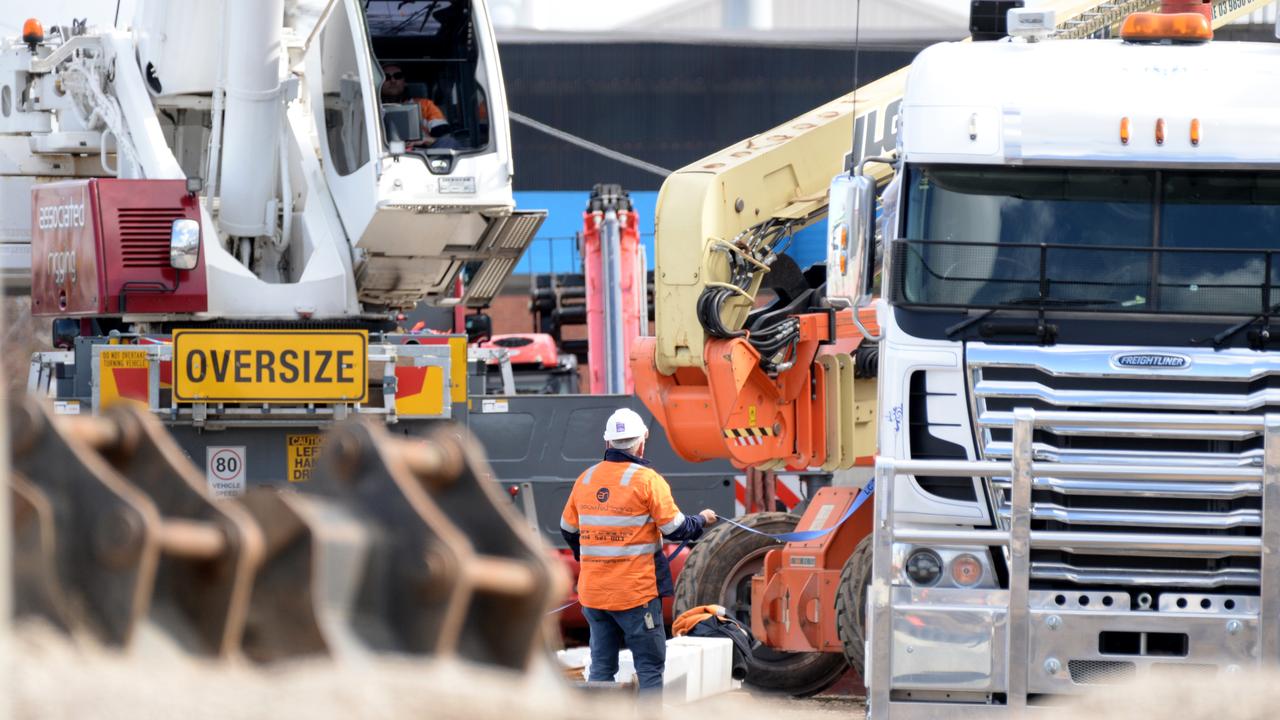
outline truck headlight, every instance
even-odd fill
[[[198,263],[200,243],[200,226],[198,221],[187,218],[173,220],[171,228],[170,253],[170,263],[172,268],[180,270],[193,270]]]
[[[988,548],[969,546],[918,546],[902,543],[894,543],[892,556],[896,582],[920,588],[993,589],[999,586]]]
[[[937,583],[942,574],[943,564],[939,555],[931,549],[917,549],[909,555],[905,564],[905,571],[912,582],[920,586],[931,586]]]

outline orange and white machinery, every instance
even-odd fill
[[[881,219],[876,188],[888,185],[903,141],[903,98],[911,83],[906,67],[813,111],[683,168],[664,183],[657,210],[655,288],[657,336],[640,341],[632,356],[638,394],[663,425],[685,459],[730,458],[737,466],[767,469],[819,467],[837,472],[837,482],[813,496],[802,517],[764,511],[740,520],[761,535],[728,525],[711,531],[690,557],[677,589],[677,609],[710,602],[720,603],[750,622],[761,644],[749,668],[747,682],[763,688],[800,694],[819,691],[836,681],[850,666],[864,673],[866,587],[872,573],[871,502],[817,541],[781,545],[768,536],[794,530],[825,530],[844,516],[871,474],[857,470],[877,453],[877,438],[905,438],[950,389],[894,379],[892,395],[885,396],[882,333],[883,305],[858,302],[879,292],[880,221],[885,244],[897,236],[899,209],[909,201],[889,185]],[[1008,120],[1009,104],[983,99],[1000,86],[992,63],[989,75],[956,76],[931,88],[947,93],[945,101],[910,118],[918,152],[935,152],[937,162],[979,162],[971,156],[1001,139],[1029,141],[1032,127]],[[1160,2],[1084,2],[1063,0],[1040,3],[1033,12],[1015,13],[1025,39],[981,44],[992,54],[1015,44],[1109,37],[1133,11],[1159,9]],[[783,253],[794,232],[827,216],[827,267],[799,269]],[[1079,91],[1074,113],[1093,99],[1065,49],[1052,82],[1037,86],[1029,77],[1009,84],[1006,90],[1033,96]],[[1264,3],[1203,0],[1196,8],[1213,27],[1232,20]],[[959,503],[948,477],[923,496],[929,508],[899,506],[910,521]],[[973,564],[944,548],[935,555],[940,568],[973,571]],[[923,443],[911,458],[952,457],[950,443]],[[877,549],[873,561],[888,572],[899,566],[898,546]],[[893,655],[900,688],[911,688],[911,661]],[[1071,122],[1073,115],[1054,126],[1067,138],[1093,125]],[[903,346],[894,371],[908,378],[912,361]],[[1001,20],[1012,3],[976,2]],[[870,641],[879,654],[892,639],[893,628]],[[1081,57],[1104,46],[1071,43]],[[893,488],[911,488],[919,479],[899,477]],[[1134,108],[1123,130],[1150,108]],[[927,106],[929,90],[915,90],[917,102]],[[958,58],[968,44],[946,45]],[[871,712],[887,712],[888,694]],[[1005,38],[1001,28],[982,39]],[[941,271],[962,262],[957,254]],[[1172,50],[1157,47],[1142,58]]]

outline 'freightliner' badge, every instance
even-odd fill
[[[1173,354],[1155,353],[1127,353],[1113,356],[1112,361],[1117,367],[1151,369],[1184,369],[1190,366],[1191,362],[1187,356]]]

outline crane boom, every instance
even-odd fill
[[[653,362],[659,373],[669,375],[682,367],[705,367],[704,348],[709,335],[698,302],[709,287],[725,294],[718,306],[720,324],[731,332],[742,328],[764,278],[773,250],[782,237],[824,217],[829,183],[850,157],[856,161],[895,149],[897,111],[908,76],[904,67],[776,127],[718,151],[673,173],[661,187],[656,216],[656,339]],[[1084,38],[1107,35],[1130,13],[1157,8],[1161,2],[1150,0],[1048,0],[1036,8],[1056,13],[1058,38]],[[1215,29],[1268,4],[1271,0],[1217,0],[1211,4]],[[866,169],[881,181],[888,181],[890,168],[874,164]],[[735,272],[744,253],[752,257],[751,272]]]

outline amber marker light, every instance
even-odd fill
[[[1130,139],[1130,119],[1127,117],[1123,117],[1120,122],[1120,140],[1122,144],[1127,145]]]
[[[983,576],[983,568],[981,562],[974,556],[968,553],[959,555],[952,560],[950,564],[951,577],[955,584],[962,587],[971,587],[979,583]]]
[[[1199,146],[1201,139],[1201,122],[1197,119],[1192,119],[1190,126],[1190,141],[1193,146]]]
[[[34,50],[35,46],[44,41],[44,31],[40,22],[35,18],[29,18],[23,23],[22,34],[22,40]]]
[[[1209,20],[1201,13],[1179,13],[1165,14],[1154,12],[1139,12],[1127,16],[1122,24],[1120,36],[1123,41],[1136,43],[1169,41],[1176,43],[1197,43],[1210,41],[1213,36],[1213,30]]]
[[[1156,120],[1155,129],[1155,141],[1157,145],[1163,145],[1165,140],[1165,120],[1161,118]]]

